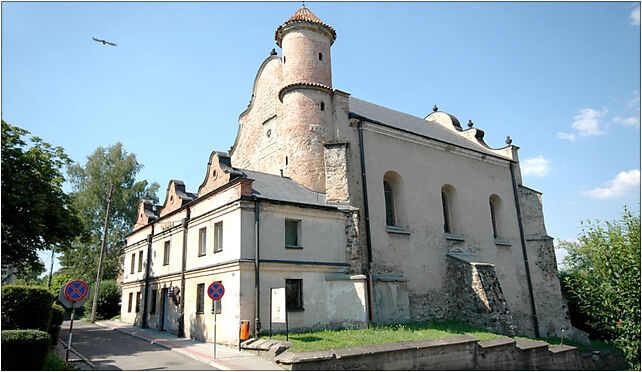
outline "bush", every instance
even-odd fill
[[[44,365],[49,348],[51,338],[47,332],[26,329],[28,330],[7,330],[1,332],[1,338],[2,352],[1,354],[2,370],[42,370]]]
[[[619,221],[613,221],[601,224],[591,221],[584,225],[578,242],[562,242],[559,246],[567,249],[569,253],[565,260],[568,268],[561,278],[571,310],[576,314],[576,324],[588,326],[583,329],[592,332],[591,336],[608,342],[623,350],[627,361],[633,366],[640,364],[640,264],[641,260],[640,241],[640,215],[634,215],[625,208],[623,216]]]
[[[103,280],[101,284],[98,297],[96,315],[96,319],[110,319],[120,313],[120,309],[121,291],[119,286],[115,280]],[[91,294],[91,298],[84,305],[85,314],[90,316],[93,302],[93,289]]]
[[[65,312],[64,308],[61,306],[53,303],[51,310],[51,314],[50,323],[48,331],[51,337],[51,344],[54,345],[57,343],[62,323],[63,323]]]
[[[2,286],[2,303],[1,326],[4,329],[35,329],[48,332],[51,308],[53,297],[46,288],[29,286],[10,285]]]

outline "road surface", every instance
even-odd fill
[[[91,324],[87,322],[74,320],[72,347],[96,365],[96,370],[217,370],[214,367],[183,355],[123,333]],[[69,321],[65,321],[62,326],[60,336],[65,343],[68,341]],[[72,353],[69,358],[77,357]]]

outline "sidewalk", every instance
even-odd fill
[[[117,321],[101,321],[94,323],[97,325],[119,331],[179,353],[192,358],[209,364],[216,368],[223,370],[283,370],[280,367],[256,355],[246,351],[239,351],[238,349],[217,344],[216,348],[217,358],[213,359],[213,344],[187,338],[180,338],[167,332],[161,332],[149,329],[144,329]]]

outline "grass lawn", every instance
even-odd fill
[[[367,329],[325,330],[296,333],[289,333],[289,339],[294,345],[288,351],[295,352],[301,352],[367,345],[420,340],[449,337],[456,335],[469,334],[481,340],[495,339],[503,336],[492,333],[482,328],[476,327],[457,321],[431,321],[423,323],[413,323],[393,325],[372,325]],[[286,340],[285,334],[275,334],[271,339]],[[269,335],[261,337],[268,339]]]
[[[42,370],[54,371],[67,370],[76,370],[76,368],[72,366],[67,366],[64,361],[59,358],[53,351],[49,350]]]

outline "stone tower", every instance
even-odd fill
[[[332,81],[330,48],[336,38],[335,30],[315,16],[312,12],[303,6],[288,20],[276,30],[275,37],[277,45],[282,48],[283,76],[283,86],[280,90],[278,98],[282,103],[283,121],[283,137],[284,173],[300,184],[317,192],[325,193],[324,144],[330,140],[333,132]]]

